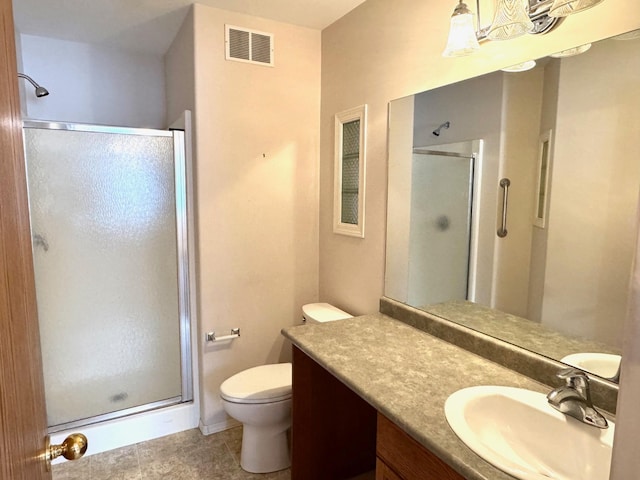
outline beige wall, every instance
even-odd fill
[[[495,263],[493,279],[493,296],[491,304],[494,308],[520,316],[526,317],[529,298],[529,271],[531,252],[532,224],[536,183],[536,173],[544,71],[541,67],[531,71],[519,74],[515,73],[503,73],[504,87],[502,101],[500,161],[500,171],[498,176],[488,178],[509,178],[511,183],[508,196],[507,237],[499,238],[492,232],[495,243]],[[502,212],[501,195],[499,193],[497,205],[498,224]]]
[[[544,56],[556,51],[635,29],[640,28],[640,8],[630,7],[626,0],[610,0],[565,20],[558,30],[543,36],[527,36],[506,42],[491,42],[484,44],[479,55],[457,59],[446,59],[440,56],[447,38],[448,21],[455,3],[432,0],[394,0],[392,8],[387,0],[369,0],[322,32],[322,81],[320,193],[320,299],[340,306],[355,315],[377,311],[378,301],[383,292],[387,155],[387,105],[390,100],[481,74],[529,59]],[[335,113],[365,103],[369,105],[366,192],[366,230],[364,240],[332,234],[333,144],[332,118]],[[618,456],[620,479],[633,477],[634,456]],[[628,375],[622,386],[640,381],[639,375]],[[620,441],[635,441],[629,434]],[[640,339],[635,347],[640,349]]]
[[[195,110],[195,158],[198,282],[201,421],[203,430],[211,432],[229,425],[219,399],[219,386],[229,376],[252,366],[290,360],[290,348],[279,333],[282,328],[298,322],[302,304],[318,300],[318,181],[320,82],[320,32],[196,4],[167,56],[168,100],[169,118],[188,106]],[[224,24],[273,33],[275,37],[275,68],[228,61],[224,57]],[[202,340],[207,330],[225,334],[233,327],[241,328],[241,339],[206,347]],[[195,83],[194,105],[190,106],[189,85]],[[190,80],[191,54],[196,75]]]
[[[179,31],[164,58],[165,68],[165,75],[167,119],[169,124],[179,118],[185,110],[189,110],[193,113],[195,109],[195,68],[194,31],[193,8],[187,15]]]
[[[529,285],[529,295],[526,318],[540,322],[542,317],[542,304],[544,292],[544,280],[547,250],[548,228],[533,228],[531,239],[531,255]],[[555,132],[556,128],[559,77],[561,59],[551,60],[545,67],[543,83],[541,115],[539,133],[550,131]],[[554,140],[555,136],[552,133],[549,149],[550,157],[550,165],[548,169],[552,169],[553,161]],[[548,219],[549,201],[547,203],[544,217]],[[551,199],[548,194],[547,199]]]
[[[389,175],[388,180],[390,196],[398,201],[389,204],[388,219],[389,233],[386,238],[387,244],[385,284],[384,288],[387,295],[402,302],[408,302],[410,245],[411,207],[412,158],[414,142],[413,138],[414,120],[414,96],[408,96],[390,103],[389,108],[389,142],[388,146],[389,162]]]
[[[619,320],[625,318],[628,295],[627,290],[636,237],[634,218],[638,196],[638,183],[640,179],[640,163],[635,152],[638,148],[640,97],[640,55],[638,51],[640,40],[600,42],[585,54],[561,60],[554,155],[551,180],[551,202],[549,216],[548,241],[542,321],[556,330],[599,340],[609,345],[621,346],[623,325]]]

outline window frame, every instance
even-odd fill
[[[367,105],[365,104],[337,113],[334,118],[335,131],[334,140],[335,149],[334,160],[334,200],[333,233],[362,238],[364,238],[365,210],[366,148],[367,116]],[[357,120],[360,122],[359,135],[358,170],[358,215],[356,224],[342,222],[343,172],[344,157],[343,152],[343,143],[344,125]]]
[[[549,201],[550,173],[552,163],[553,135],[553,130],[550,129],[543,132],[539,138],[538,159],[536,173],[537,177],[536,194],[534,201],[533,224],[536,228],[545,229],[547,225],[548,205]]]

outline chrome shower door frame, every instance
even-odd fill
[[[479,156],[477,152],[468,154],[417,147],[412,149],[413,155],[426,155],[444,157],[448,157],[460,159],[464,159],[469,161],[468,170],[469,179],[468,184],[468,216],[465,225],[465,233],[468,240],[467,245],[466,279],[465,296],[465,300],[474,301],[473,284],[472,278],[474,275],[474,254],[472,246],[476,232],[474,230],[475,218],[477,214],[474,207],[478,188],[476,175],[479,171],[478,160]]]
[[[192,401],[193,397],[193,370],[192,366],[191,321],[192,317],[190,306],[191,291],[189,265],[189,261],[191,253],[189,247],[187,183],[185,145],[185,135],[183,130],[164,130],[71,123],[33,120],[23,120],[23,129],[37,129],[56,130],[161,137],[172,137],[174,154],[174,181],[176,228],[176,245],[178,280],[178,304],[181,366],[181,387],[182,395],[91,417],[49,427],[49,434],[76,427],[88,425]]]

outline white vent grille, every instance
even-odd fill
[[[269,66],[274,66],[273,53],[273,34],[227,25],[226,24],[225,29],[226,59],[230,60]]]

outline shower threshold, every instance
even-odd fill
[[[79,427],[83,427],[121,418],[167,407],[177,405],[183,403],[189,403],[189,401],[183,401],[182,397],[178,396],[142,405],[124,409],[72,421],[48,427],[48,433],[50,434],[70,429],[74,429]]]

